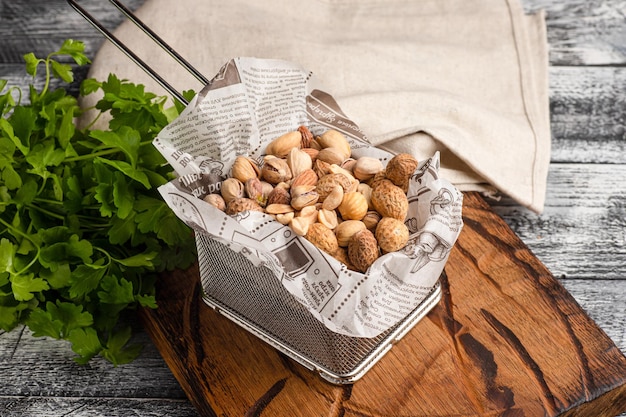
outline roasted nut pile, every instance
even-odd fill
[[[364,272],[382,254],[399,250],[405,246],[410,233],[404,223],[408,208],[407,192],[409,180],[419,162],[410,154],[398,154],[391,159],[385,168],[379,159],[368,157],[353,158],[349,143],[343,134],[335,130],[329,130],[315,138],[304,125],[295,130],[273,140],[266,148],[266,154],[260,168],[253,159],[243,156],[237,157],[232,167],[230,177],[221,183],[221,194],[209,194],[204,200],[230,215],[249,210],[261,211],[271,215],[281,224],[289,225],[296,234],[304,237],[317,247],[345,264],[349,269]]]

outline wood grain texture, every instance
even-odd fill
[[[543,213],[538,215],[515,205],[506,205],[505,202],[494,203],[494,209],[533,251],[540,260],[545,263],[553,274],[562,278],[583,279],[625,279],[626,251],[626,169],[626,165],[592,164],[552,164],[550,168],[547,195],[547,203]]]
[[[58,417],[120,417],[139,416],[162,417],[197,417],[197,412],[186,401],[169,399],[159,399],[155,400],[147,399],[107,398],[102,397],[98,398],[66,398],[59,396],[53,397],[0,397],[0,409],[2,417],[25,417],[35,416]]]
[[[626,105],[626,67],[552,67],[549,72],[551,97],[550,103],[552,139],[552,149],[551,162],[558,162],[626,164],[626,118],[624,112]]]
[[[7,377],[2,382],[1,396],[36,396],[51,397],[55,396],[68,397],[78,396],[85,397],[120,397],[185,399],[184,394],[145,333],[139,332],[134,341],[143,345],[145,350],[137,360],[129,365],[116,368],[99,356],[84,367],[72,361],[75,356],[67,343],[44,337],[35,339],[27,328],[22,327],[13,331],[0,333],[0,375]],[[159,381],[158,389],[147,389],[155,380]],[[94,375],[98,376],[95,384]]]
[[[553,140],[546,213],[535,215],[505,199],[490,202],[493,209],[560,281],[586,312],[607,334],[622,352],[626,352],[626,279],[624,209],[626,202],[623,192],[626,132],[626,76],[624,71],[626,38],[626,2],[618,0],[521,0],[526,10],[545,9],[550,49],[550,93]],[[115,416],[120,415],[188,417],[197,414],[146,333],[140,332],[137,338],[148,343],[141,356],[131,364],[115,368],[99,360],[84,368],[71,363],[73,354],[67,345],[17,331],[0,335],[0,416]],[[65,38],[85,41],[90,57],[105,40],[62,0],[0,1],[0,78],[8,79],[10,84],[24,87],[32,80],[24,74],[23,54],[33,52],[42,56],[57,48]],[[245,409],[262,416],[281,415],[272,406],[276,398],[291,392],[291,379],[280,378],[267,384],[266,390],[255,398],[256,405]],[[102,0],[79,0],[112,28],[121,21],[120,15]],[[345,400],[352,394],[348,389],[323,393],[331,415],[340,415],[346,411]],[[617,415],[611,410],[594,411],[597,401],[580,405],[562,415]],[[591,173],[595,174],[593,182],[597,187],[592,199],[586,197],[589,187],[585,184]],[[124,0],[133,9],[144,0]],[[604,398],[604,404],[623,400],[619,398]],[[77,78],[82,79],[87,72],[84,68]],[[75,83],[70,91],[78,91]]]
[[[190,399],[202,415],[255,415],[260,405],[270,415],[281,415],[279,410],[291,410],[296,404],[301,404],[291,415],[395,416],[566,415],[612,416],[626,410],[626,357],[604,332],[587,316],[574,299],[492,209],[476,193],[467,193],[464,204],[464,228],[446,266],[443,300],[433,311],[398,343],[368,374],[351,386],[336,386],[325,382],[315,374],[294,363],[263,342],[209,309],[201,300],[197,268],[164,277],[159,295],[168,301],[155,311],[142,310],[146,328]]]
[[[626,11],[626,3],[622,0],[571,0],[565,1],[543,0],[524,0],[523,3],[526,10],[530,11],[544,9],[548,31],[548,42],[550,46],[550,61],[554,66],[565,65],[611,65],[620,66],[626,64],[626,27],[623,22]]]
[[[66,0],[44,0],[8,1],[2,0],[0,4],[0,37],[2,44],[0,51],[0,62],[7,63],[20,63],[24,54],[32,52],[39,56],[45,56],[59,47],[61,42],[66,39],[82,40],[85,44],[87,55],[93,56],[104,40],[103,36],[70,7]],[[92,0],[83,0],[79,3],[89,12],[98,18],[106,28],[113,29],[123,20],[123,15],[106,1]],[[127,0],[123,3],[133,10],[143,4],[144,0]]]

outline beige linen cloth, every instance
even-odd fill
[[[441,151],[442,175],[461,189],[506,194],[537,213],[543,211],[550,152],[547,51],[544,14],[526,15],[517,0],[176,0],[148,0],[136,11],[136,15],[207,77],[212,78],[229,59],[239,56],[283,59],[296,62],[314,73],[351,119],[358,124],[374,145],[395,152],[409,152],[420,158],[431,156],[435,150]],[[115,35],[180,91],[188,89],[198,90],[203,86],[128,21],[115,30]],[[165,93],[153,80],[108,41],[95,56],[90,75],[102,80],[112,73],[136,83],[145,83],[149,91]]]

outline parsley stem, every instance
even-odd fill
[[[95,123],[99,120],[103,113],[101,110],[97,115],[84,129],[86,131],[90,130]],[[94,106],[91,107],[83,110],[85,111],[85,112],[89,110],[93,110],[97,108]]]
[[[46,199],[42,198],[36,198],[32,200],[35,202],[44,203],[54,205],[63,205],[63,203],[62,201]]]
[[[102,156],[110,155],[123,152],[118,148],[111,148],[104,150],[98,151],[74,157],[66,158],[63,162],[75,162],[87,160]],[[152,143],[152,141],[143,141],[138,145],[141,147]]]
[[[45,95],[49,87],[50,79],[51,78],[50,71],[50,54],[47,59],[43,62],[45,62],[45,68],[46,72],[45,83],[40,95],[42,97]]]
[[[22,236],[25,239],[31,242],[37,251],[36,255],[33,258],[26,266],[16,273],[16,275],[20,275],[31,268],[35,264],[39,258],[41,251],[41,247],[28,235],[24,233],[20,230],[8,223],[1,218],[0,219],[0,224],[4,225],[8,229],[12,231],[12,233]]]
[[[64,162],[75,162],[87,160],[96,158],[96,157],[109,155],[121,152],[120,150],[116,148],[111,148],[113,149],[104,150],[74,157],[66,158]]]
[[[49,210],[47,210],[32,204],[25,204],[25,207],[38,211],[48,216],[53,217],[60,220],[65,220],[65,216],[53,212]]]
[[[62,206],[64,205],[63,201],[47,199],[39,197],[36,198],[32,200],[35,202],[48,204],[56,206]],[[99,210],[100,207],[95,205],[81,205],[81,209],[82,211],[93,210]],[[93,219],[93,216],[89,215],[82,215],[82,217],[84,217],[90,221],[94,220]],[[81,217],[81,214],[76,216]],[[108,220],[107,223],[108,225]]]
[[[113,259],[111,255],[105,250],[97,246],[93,246],[93,249],[98,251],[102,253],[107,259],[108,260],[106,266],[107,264],[107,268],[112,263]]]

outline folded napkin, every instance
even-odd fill
[[[229,59],[238,56],[285,59],[296,62],[316,74],[349,117],[360,126],[373,144],[393,152],[409,152],[420,158],[431,156],[435,150],[441,151],[442,175],[461,189],[507,194],[521,204],[537,212],[543,211],[550,152],[547,45],[543,12],[526,15],[517,0],[287,0],[258,1],[254,0],[202,0],[147,0],[136,13],[151,28],[206,76],[211,79]],[[118,37],[178,90],[199,89],[203,86],[128,21],[114,31]],[[145,83],[150,91],[165,92],[154,81],[111,44],[105,43],[94,59],[90,75],[103,80],[110,72],[137,83]]]

